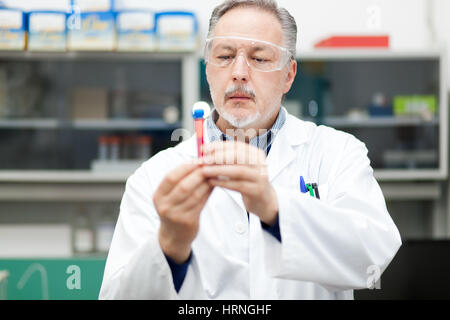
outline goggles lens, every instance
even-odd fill
[[[224,68],[230,66],[242,52],[246,61],[248,66],[259,71],[266,72],[281,70],[290,59],[290,55],[287,49],[272,43],[264,41],[237,37],[214,37],[206,40],[205,53],[205,61],[213,65]]]

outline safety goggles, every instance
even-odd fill
[[[248,66],[253,69],[263,72],[269,72],[281,70],[292,57],[287,48],[279,46],[270,42],[235,36],[219,36],[208,38],[205,45],[204,58],[207,63],[219,67],[225,68],[233,64],[239,55],[243,55]]]

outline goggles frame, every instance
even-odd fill
[[[284,68],[289,61],[293,59],[292,55],[287,48],[278,45],[268,41],[261,40],[250,38],[238,36],[215,36],[206,39],[205,43],[204,52],[204,59],[205,63],[209,63],[217,67],[226,68],[234,64],[238,55],[235,56],[229,64],[225,65],[216,64],[211,62],[210,58],[211,50],[210,46],[211,46],[213,40],[218,39],[223,39],[242,40],[266,44],[274,47],[281,51],[282,55],[282,60],[279,67],[272,69],[268,70],[264,70],[260,69],[249,63],[248,58],[245,54],[244,57],[248,67],[254,70],[261,72],[271,72],[278,71]]]

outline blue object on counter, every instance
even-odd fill
[[[393,109],[391,105],[387,106],[381,106],[369,105],[368,110],[369,116],[373,117],[386,116],[393,116]]]

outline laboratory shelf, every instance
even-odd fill
[[[94,172],[90,170],[0,170],[0,182],[24,183],[25,182],[34,183],[38,182],[43,183],[124,183],[130,174],[129,172]]]
[[[12,173],[5,174],[0,171],[0,202],[18,202],[22,203],[27,202],[70,202],[93,203],[106,201],[109,202],[119,202],[122,198],[125,187],[125,183],[129,175],[112,174],[104,175],[100,175],[87,172],[83,173],[70,173],[66,172],[61,174],[56,172],[52,173],[30,173],[29,177],[25,177],[25,173],[21,172],[16,174]],[[438,181],[379,181],[380,185],[386,200],[436,200],[442,198],[442,188]]]
[[[406,51],[391,49],[386,49],[382,48],[378,49],[342,49],[338,48],[334,49],[325,48],[316,49],[297,52],[296,58],[301,61],[304,60],[365,60],[369,59],[372,60],[397,60],[434,59],[441,56],[441,52],[438,48],[427,50],[410,50]]]
[[[32,119],[26,118],[28,119],[0,119],[0,128],[3,129],[55,129],[60,126],[59,121],[55,119]]]
[[[179,122],[173,124],[169,124],[163,120],[157,119],[148,119],[146,120],[79,120],[73,121],[73,127],[77,129],[92,129],[99,130],[103,129],[107,130],[111,129],[118,130],[141,129],[162,130],[173,130],[181,127],[183,125]]]
[[[170,124],[160,119],[156,119],[136,120],[132,119],[122,120],[85,120],[63,121],[55,119],[4,119],[0,121],[0,129],[46,129],[71,128],[85,130],[131,130],[135,129],[144,130],[174,130],[183,126],[178,122]]]
[[[94,172],[90,170],[0,170],[0,183],[10,182],[13,183],[74,183],[125,183],[131,172]],[[435,179],[439,179],[443,178],[441,174],[434,170],[419,169],[406,171],[401,169],[375,169],[374,176],[380,181],[407,181]]]
[[[406,117],[384,117],[362,118],[338,117],[327,117],[323,119],[322,123],[328,126],[337,127],[380,127],[403,126],[421,126],[432,125],[434,126],[439,124],[439,119],[435,117],[429,120],[427,120],[417,117],[418,118]]]
[[[86,60],[92,61],[99,60],[147,60],[170,61],[178,61],[187,56],[195,55],[195,53],[189,52],[125,52],[105,51],[55,52],[41,52],[19,51],[0,51],[0,60],[38,60]]]

